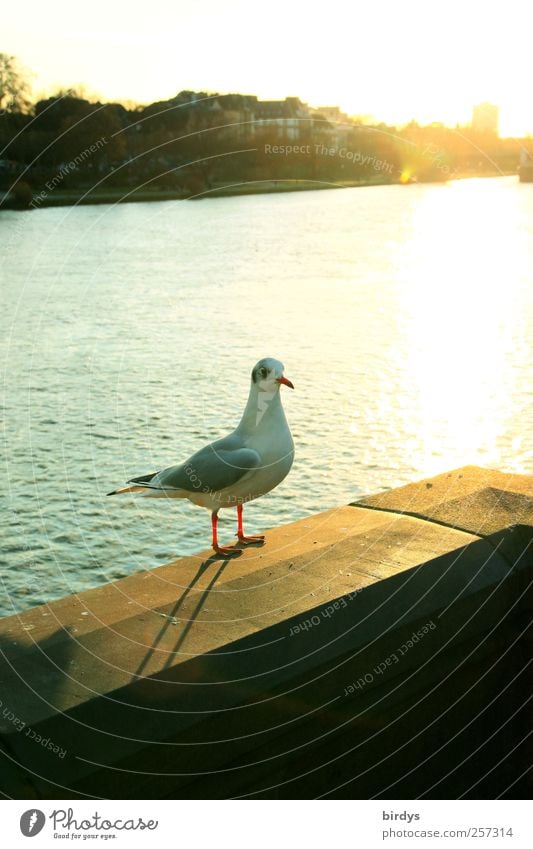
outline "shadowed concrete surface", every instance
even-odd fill
[[[226,561],[204,555],[189,557],[0,621],[0,790],[14,798],[374,798],[525,798],[530,754],[527,750],[531,603],[530,585],[533,568],[533,478],[466,467],[269,531],[265,548],[249,547],[238,560]]]

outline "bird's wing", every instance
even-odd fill
[[[183,464],[165,469],[154,476],[150,482],[149,486],[164,489],[182,489],[189,492],[199,491],[206,492],[217,492],[225,489],[235,484],[252,469],[260,465],[261,459],[258,453],[252,449],[237,446],[228,439],[224,439],[209,445],[199,451]]]

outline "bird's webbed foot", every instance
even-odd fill
[[[250,544],[263,545],[265,544],[265,536],[263,535],[250,536],[246,536],[242,534],[237,534],[238,540],[240,544],[246,545]]]

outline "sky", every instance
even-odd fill
[[[533,102],[530,79],[531,13],[528,0],[506,0],[505,4],[486,0],[401,0],[340,0],[333,2],[306,0],[152,0],[148,3],[94,0],[87,4],[73,4],[71,0],[26,0],[22,6],[8,4],[2,13],[0,52],[15,55],[31,73],[34,96],[78,85],[105,100],[148,102],[167,99],[182,90],[256,94],[262,99],[280,99],[294,94],[313,106],[338,105],[350,115],[364,115],[393,124],[440,121],[452,126],[469,122],[473,105],[486,100],[500,106],[500,135],[522,135],[533,132]]]

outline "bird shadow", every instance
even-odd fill
[[[149,662],[157,650],[159,644],[172,624],[176,624],[175,618],[193,589],[200,579],[211,565],[220,563],[220,567],[213,575],[209,583],[202,592],[194,609],[190,615],[174,647],[162,669],[167,669],[173,663],[173,656],[179,651],[192,627],[199,615],[211,591],[228,564],[233,558],[224,556],[221,562],[221,555],[216,554],[211,556],[201,563],[197,572],[175,603],[171,611],[165,615],[166,620],[157,634],[152,644],[137,669],[133,674],[133,680],[142,676]]]

